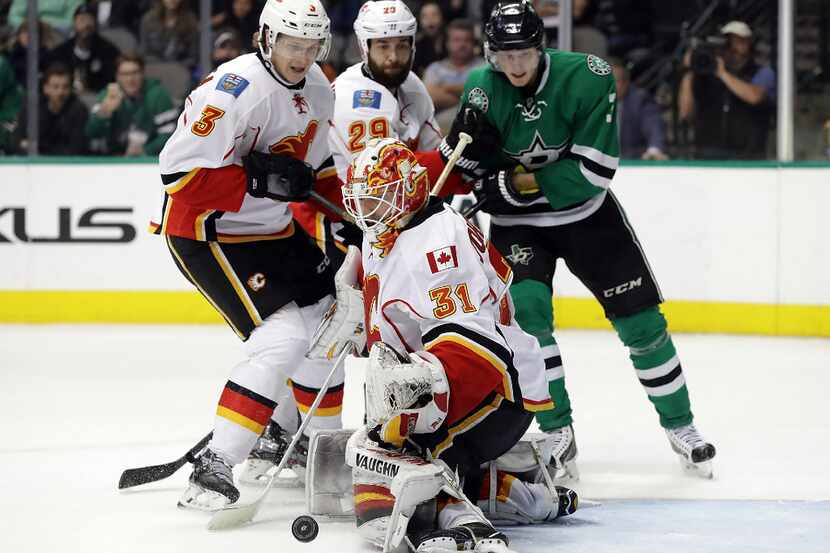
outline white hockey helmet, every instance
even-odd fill
[[[363,62],[368,63],[369,39],[400,37],[410,37],[412,41],[412,53],[410,63],[414,58],[414,39],[417,29],[417,20],[405,3],[401,0],[368,0],[360,9],[353,26],[360,46]]]
[[[274,45],[280,34],[301,38],[316,39],[323,41],[317,57],[317,61],[323,61],[327,56],[331,44],[330,25],[330,20],[320,0],[267,0],[260,15],[259,26],[260,38],[258,42],[260,52],[266,61],[270,60]]]

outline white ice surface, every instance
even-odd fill
[[[0,326],[0,552],[5,553],[321,552],[364,551],[351,522],[321,521],[320,537],[309,545],[293,541],[289,524],[305,508],[301,490],[275,490],[253,526],[221,534],[205,531],[207,516],[174,507],[189,472],[186,467],[167,480],[120,494],[115,488],[122,469],[175,460],[210,429],[216,401],[232,365],[240,359],[239,343],[231,331],[219,326]],[[674,335],[689,385],[698,428],[718,446],[715,481],[703,481],[683,476],[654,413],[632,371],[624,349],[612,333],[564,331],[559,334],[576,421],[582,497],[602,500],[602,506],[583,510],[561,524],[508,530],[519,553],[631,551],[753,551],[822,552],[830,550],[830,421],[830,340],[686,335]],[[360,420],[358,387],[352,374],[346,380],[345,425],[355,427]]]

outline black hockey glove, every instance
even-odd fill
[[[463,104],[459,110],[452,124],[450,131],[440,144],[439,151],[445,163],[458,143],[460,133],[463,132],[471,136],[473,140],[466,148],[455,165],[468,175],[479,177],[477,171],[481,160],[488,156],[492,156],[497,152],[501,152],[501,144],[500,133],[488,120],[484,112],[469,104]]]
[[[347,246],[349,245],[353,245],[359,248],[362,246],[363,235],[361,230],[353,223],[345,220],[332,224],[332,233],[334,238]]]
[[[304,201],[309,198],[315,182],[315,172],[308,163],[283,154],[275,154],[253,151],[249,155],[243,158],[243,165],[247,175],[247,186],[248,192],[251,196],[289,202],[294,201]]]
[[[528,205],[543,195],[539,190],[522,193],[514,186],[514,169],[494,172],[475,182],[473,192],[478,200],[484,200],[486,204],[485,210],[489,211],[497,206],[506,204],[514,208],[521,208]]]

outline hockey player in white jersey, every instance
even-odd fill
[[[415,54],[414,39],[417,29],[417,20],[402,0],[369,0],[360,8],[354,27],[362,55],[362,61],[348,68],[334,80],[335,105],[332,129],[328,137],[340,182],[345,182],[346,173],[353,156],[362,151],[370,139],[390,137],[399,139],[415,152],[419,160],[428,170],[433,182],[443,169],[444,161],[437,150],[442,138],[439,127],[434,118],[434,105],[424,84],[411,69]],[[346,242],[359,243],[359,235],[345,241],[341,216],[311,201],[292,206],[296,217],[321,245],[325,244],[327,254],[337,262],[342,258]],[[317,192],[339,206],[343,205],[339,187],[318,185]],[[444,194],[469,191],[458,175],[453,174],[444,187]]]
[[[329,370],[331,362],[305,358],[312,334],[333,300],[333,275],[329,262],[310,237],[292,219],[289,202],[306,199],[316,182],[335,178],[327,138],[334,103],[329,84],[315,61],[323,59],[329,46],[329,20],[320,0],[267,0],[261,14],[256,53],[247,54],[221,65],[189,95],[175,131],[159,156],[164,192],[161,218],[152,228],[164,237],[177,267],[220,314],[243,341],[246,358],[233,368],[218,403],[212,440],[197,461],[180,505],[212,510],[239,498],[231,469],[245,458],[271,418],[277,403],[288,405],[286,426],[296,423],[296,410],[307,411]],[[339,428],[343,375],[340,371],[308,428]]]
[[[367,429],[351,436],[346,459],[353,468],[355,512],[361,535],[389,551],[405,537],[416,552],[509,551],[507,537],[493,528],[491,520],[531,523],[545,522],[576,510],[576,495],[570,490],[519,478],[500,469],[496,460],[519,444],[535,412],[552,407],[545,380],[543,356],[534,338],[521,330],[514,320],[508,290],[513,274],[508,264],[476,228],[438,198],[430,197],[427,171],[402,141],[388,139],[371,139],[350,165],[343,190],[344,206],[363,232],[362,259],[367,342],[371,349],[366,376]],[[539,451],[534,475],[545,474]],[[457,472],[463,481],[456,486],[449,476]],[[489,473],[479,468],[490,461],[493,468]]]

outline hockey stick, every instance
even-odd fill
[[[213,433],[212,431],[205,436],[184,455],[175,461],[164,464],[130,469],[126,469],[122,474],[119,480],[118,489],[121,490],[161,480],[170,476],[176,472],[187,463],[194,463],[196,455],[205,447],[212,437]]]
[[[310,195],[312,199],[336,214],[343,219],[351,223],[354,223],[352,217],[342,208],[330,200],[322,196],[315,191],[311,191]]]
[[[468,133],[460,132],[458,142],[450,155],[444,167],[431,191],[431,195],[438,196],[443,187],[445,182],[467,145],[473,141],[472,137]]]
[[[469,220],[479,211],[483,208],[486,201],[486,197],[482,197],[481,199],[477,199],[476,202],[460,213],[464,218]]]
[[[214,513],[207,526],[208,530],[220,530],[238,527],[252,521],[290,457],[297,443],[314,415],[319,404],[326,393],[336,371],[350,353],[355,349],[350,341],[339,354],[309,410],[292,439],[275,471],[271,475],[263,490],[253,502],[243,505],[229,505]]]

